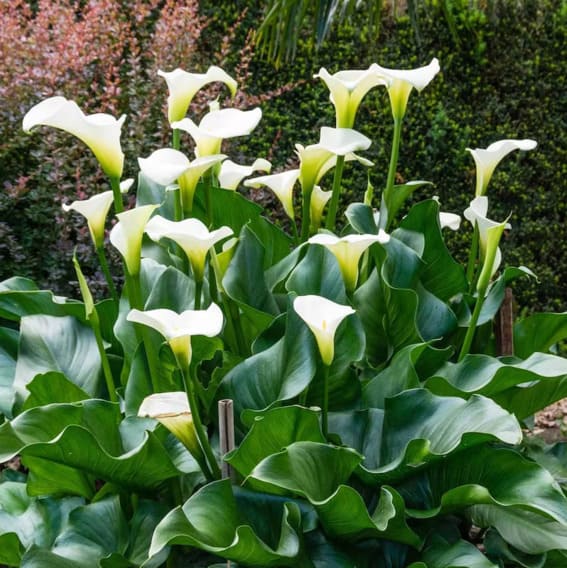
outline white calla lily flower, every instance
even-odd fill
[[[163,77],[166,81],[169,90],[168,105],[168,118],[171,123],[182,120],[185,116],[192,100],[196,93],[206,85],[213,82],[221,82],[226,84],[230,90],[232,97],[236,92],[237,86],[237,82],[233,79],[223,70],[216,66],[210,66],[206,73],[190,73],[178,68],[170,72],[158,71],[158,75]]]
[[[326,205],[332,196],[332,191],[323,191],[319,185],[315,185],[312,194],[310,204],[310,213],[311,227],[315,230],[320,228],[323,211]]]
[[[210,232],[201,221],[195,218],[186,219],[182,221],[172,221],[157,215],[145,225],[145,230],[152,240],[157,241],[163,238],[169,238],[178,244],[186,254],[191,264],[196,280],[203,281],[205,264],[208,251],[216,243],[233,234],[232,228],[225,226]]]
[[[203,335],[212,338],[221,332],[224,320],[222,312],[218,305],[213,303],[205,310],[186,310],[180,314],[168,309],[157,309],[145,311],[134,309],[129,312],[127,317],[128,321],[145,325],[157,331],[164,337],[171,347],[180,366],[188,366],[191,361],[192,352],[191,347],[191,337],[195,335]]]
[[[350,307],[339,304],[320,296],[314,295],[298,296],[293,302],[293,307],[296,312],[307,325],[314,335],[324,364],[330,366],[334,358],[334,339],[336,331],[341,322],[348,316],[355,313],[355,310]]]
[[[494,142],[485,149],[478,148],[474,149],[466,148],[472,155],[476,165],[476,185],[475,194],[477,197],[485,194],[490,180],[496,167],[502,159],[514,150],[522,150],[526,151],[534,149],[537,145],[536,140],[526,139],[521,140],[507,139]]]
[[[238,186],[244,178],[249,176],[257,171],[261,171],[269,173],[271,170],[271,162],[260,158],[255,160],[251,166],[239,165],[230,160],[223,162],[221,166],[218,178],[220,187],[225,189],[236,190]]]
[[[23,130],[28,132],[36,126],[41,125],[49,126],[63,130],[75,136],[84,142],[92,151],[99,162],[103,170],[110,178],[118,179],[122,176],[124,157],[120,143],[121,128],[127,115],[122,115],[119,120],[108,114],[100,113],[85,115],[75,102],[60,96],[56,96],[44,100],[29,110],[23,118]]]
[[[255,129],[262,117],[262,112],[259,107],[249,111],[230,108],[212,111],[205,115],[198,126],[191,119],[186,118],[171,124],[172,127],[189,133],[195,141],[196,147],[195,153],[197,157],[202,157],[220,153],[221,145],[224,139],[248,135]]]
[[[440,70],[439,62],[436,57],[426,66],[409,70],[404,70],[390,69],[382,67],[375,63],[371,67],[377,75],[385,80],[389,94],[393,116],[395,120],[401,120],[405,114],[408,100],[412,89],[419,91],[423,90],[432,80]]]
[[[193,421],[186,392],[165,392],[150,395],[145,398],[139,408],[138,413],[138,417],[148,417],[157,420],[175,436],[179,439],[194,457],[198,460],[204,460],[204,456],[200,446],[193,422]]]
[[[113,192],[110,190],[83,200],[79,200],[73,201],[70,205],[62,204],[62,208],[66,212],[73,210],[81,214],[87,221],[90,234],[96,249],[103,248],[104,240],[105,223],[108,212],[113,201]]]
[[[441,229],[448,228],[453,231],[457,231],[460,227],[461,221],[461,217],[460,215],[448,212],[439,212],[439,217],[440,225]]]
[[[369,90],[378,85],[386,85],[387,81],[383,78],[377,75],[372,67],[366,70],[350,70],[340,71],[331,75],[325,68],[321,68],[318,74],[314,75],[314,78],[321,78],[330,90],[330,99],[335,107],[336,113],[336,126],[340,128],[352,128],[354,124],[356,113],[362,100]]]
[[[464,211],[464,216],[473,226],[477,225],[478,229],[481,258],[484,260],[489,257],[492,253],[489,246],[489,235],[502,234],[503,230],[511,228],[510,224],[506,222],[500,223],[487,218],[488,204],[488,198],[485,196],[479,196],[470,202],[470,206]],[[497,242],[494,245],[494,239],[490,241],[495,248],[493,255],[494,261],[490,271],[489,277],[492,277],[498,269],[501,263],[502,255],[499,246],[500,235]],[[496,228],[496,232],[491,230]]]
[[[368,149],[371,144],[371,140],[355,130],[346,128],[339,128],[321,127],[319,143],[307,146],[296,144],[297,153],[300,159],[300,182],[304,192],[310,192],[328,170],[332,168],[336,163],[337,156],[344,156],[346,161],[359,160],[365,165],[373,165],[368,160],[359,157],[354,152]]]
[[[206,171],[226,158],[224,154],[217,154],[195,159],[191,161],[180,151],[168,148],[164,148],[155,151],[147,158],[137,158],[141,170],[145,175],[160,185],[167,186],[177,180],[181,194],[181,198],[184,212],[191,213],[194,195],[199,179]]]
[[[389,235],[381,229],[377,235],[368,234],[364,235],[353,234],[340,238],[330,234],[322,233],[315,235],[307,241],[311,244],[316,244],[324,246],[336,257],[344,280],[346,289],[350,291],[355,289],[358,278],[358,266],[360,258],[366,249],[376,242],[383,244],[387,243],[390,239]]]
[[[111,244],[119,251],[124,260],[128,273],[132,276],[139,274],[141,262],[141,254],[143,234],[146,224],[153,213],[160,205],[150,205],[140,206],[117,215],[119,221],[112,229],[109,236]]]
[[[295,218],[293,203],[293,188],[300,174],[300,169],[294,169],[275,174],[253,178],[245,181],[244,185],[248,187],[258,188],[263,186],[267,186],[274,193],[281,203],[286,213],[291,220]]]

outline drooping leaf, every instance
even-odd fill
[[[68,379],[61,372],[48,372],[48,373],[37,375],[26,387],[30,394],[23,405],[22,410],[28,410],[28,409],[53,403],[71,403],[81,401],[90,398],[88,394],[75,384]]]
[[[15,330],[7,328],[0,328],[0,413],[10,417],[14,396],[12,387],[15,375],[17,354],[19,338],[19,333]]]
[[[497,565],[494,564],[472,544],[462,540],[452,543],[446,542],[443,538],[434,538],[434,542],[424,550],[421,556],[423,562],[418,562],[410,565],[408,568],[497,568]]]
[[[296,504],[279,501],[278,514],[274,509],[274,500],[268,503],[266,514],[262,516],[261,521],[264,526],[259,529],[249,524],[245,511],[241,511],[232,491],[229,479],[208,484],[197,492],[181,507],[174,508],[158,525],[153,536],[149,556],[156,554],[166,546],[179,544],[197,547],[236,562],[240,562],[253,566],[301,566],[297,559],[300,553],[301,514]],[[262,535],[271,534],[270,542],[266,542],[259,537],[260,532]]]
[[[432,185],[431,182],[420,180],[412,181],[403,184],[395,185],[390,188],[386,187],[383,196],[384,203],[388,220],[388,223],[396,217],[396,215],[405,202],[411,195],[415,191],[419,188],[425,185]],[[412,208],[408,216],[410,216],[415,209],[423,203],[427,203],[434,200],[430,200],[419,203]],[[401,223],[406,220],[407,216]]]
[[[527,358],[535,352],[548,352],[553,345],[567,337],[567,313],[540,313],[534,314],[516,323],[514,327],[514,351],[515,355],[523,359]]]
[[[374,219],[372,208],[368,205],[363,203],[350,203],[345,212],[345,215],[349,223],[355,231],[361,234],[378,234],[378,228]]]

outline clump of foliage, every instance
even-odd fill
[[[125,118],[84,114],[76,103],[59,96],[46,99],[27,112],[23,124],[25,131],[46,125],[69,131],[90,146],[112,188],[69,206],[84,218],[105,280],[105,299],[95,302],[76,255],[73,260],[82,300],[72,300],[38,288],[30,279],[14,277],[0,283],[0,316],[12,324],[1,329],[0,408],[0,463],[19,455],[26,474],[4,471],[0,480],[0,562],[8,565],[80,567],[217,565],[227,559],[239,566],[489,568],[499,566],[561,566],[567,557],[567,498],[564,493],[564,452],[523,445],[522,423],[540,409],[567,394],[567,361],[550,352],[567,334],[566,314],[540,313],[516,323],[514,355],[496,357],[492,323],[511,281],[531,276],[529,269],[502,265],[500,242],[509,220],[495,215],[489,182],[498,163],[512,152],[534,150],[534,140],[503,140],[472,152],[476,165],[476,195],[467,209],[469,253],[466,265],[455,261],[445,243],[446,226],[456,229],[460,218],[440,212],[440,202],[430,196],[408,207],[412,192],[431,190],[429,181],[403,182],[396,178],[414,102],[440,70],[436,61],[408,72],[372,65],[365,71],[318,75],[331,90],[337,127],[322,126],[318,143],[308,130],[296,148],[299,166],[270,175],[271,163],[260,157],[251,166],[227,160],[225,139],[251,134],[261,119],[262,109],[219,108],[218,101],[198,120],[185,116],[195,93],[212,81],[236,94],[237,82],[217,66],[201,74],[165,73],[172,144],[139,159],[135,206],[124,208],[124,195],[133,180],[123,180],[125,159],[120,140]],[[377,165],[365,157],[373,141],[356,130],[368,90],[385,90],[394,124],[383,144],[390,150],[385,183],[376,189],[365,183],[364,200],[341,207],[345,170],[371,171]],[[245,197],[246,187],[268,187],[277,196],[288,219],[289,233],[270,222],[262,208]],[[116,220],[108,240],[122,261],[123,286],[117,288],[107,261],[106,216],[113,203]]]

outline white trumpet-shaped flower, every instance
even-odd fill
[[[255,129],[262,117],[262,112],[259,107],[249,111],[230,108],[212,111],[205,115],[198,126],[190,118],[185,118],[177,122],[172,123],[172,127],[182,130],[190,134],[196,143],[196,156],[202,157],[220,153],[221,145],[224,139],[248,135]]]
[[[195,190],[199,180],[205,172],[226,158],[224,154],[216,154],[203,157],[191,161],[180,151],[168,148],[155,150],[148,158],[137,158],[141,170],[145,175],[160,185],[167,186],[172,184],[176,179],[180,189],[183,208],[186,212],[191,212]]]
[[[165,392],[149,395],[144,399],[138,411],[138,416],[143,417],[149,417],[158,421],[176,437],[180,440],[193,456],[198,460],[204,460],[203,452],[200,446],[193,422],[193,420],[186,392]]]
[[[182,221],[172,221],[157,215],[147,223],[145,230],[152,240],[157,241],[163,238],[171,239],[181,247],[187,256],[191,264],[196,280],[201,281],[203,280],[206,259],[208,251],[216,243],[233,234],[232,228],[225,226],[210,232],[201,221],[195,218],[186,219]]]
[[[166,81],[169,90],[168,105],[168,118],[171,123],[181,120],[185,117],[189,106],[195,94],[206,85],[213,82],[221,82],[226,84],[230,90],[233,97],[236,92],[237,86],[237,82],[228,75],[225,71],[220,68],[212,65],[205,74],[191,73],[178,68],[170,72],[158,71],[158,75],[162,76]]]
[[[405,114],[408,100],[412,89],[420,91],[426,87],[440,70],[439,62],[436,57],[426,66],[409,70],[404,70],[390,69],[382,67],[375,63],[371,67],[377,75],[385,80],[390,98],[392,113],[395,120],[401,120]]]
[[[307,241],[311,244],[316,244],[324,246],[335,256],[339,265],[345,284],[346,289],[350,291],[354,290],[358,277],[358,266],[360,258],[366,249],[376,242],[384,244],[390,240],[390,236],[381,229],[377,235],[368,234],[364,235],[353,234],[340,238],[330,234],[322,233],[315,235]]]
[[[123,170],[124,156],[120,143],[121,128],[125,119],[125,114],[119,120],[108,114],[100,113],[85,115],[75,102],[60,96],[56,96],[44,100],[29,110],[23,120],[23,130],[29,132],[34,126],[43,125],[57,128],[72,134],[84,142],[92,151],[106,174],[111,178],[120,179]]]
[[[180,314],[168,309],[157,309],[145,311],[134,309],[129,312],[127,317],[128,321],[145,325],[159,332],[169,344],[180,366],[186,366],[190,364],[192,355],[191,344],[191,337],[195,335],[203,335],[212,338],[221,332],[223,324],[223,315],[221,309],[213,303],[205,310],[186,310]]]
[[[378,85],[388,84],[386,80],[376,74],[372,67],[366,70],[350,70],[340,71],[331,75],[325,68],[321,68],[318,74],[314,75],[314,78],[321,78],[330,90],[330,99],[335,107],[336,113],[336,126],[340,128],[352,128],[354,124],[356,113],[362,100],[369,90]]]
[[[323,211],[326,205],[332,196],[332,191],[323,191],[319,185],[315,185],[312,194],[310,204],[310,215],[311,225],[314,230],[320,228]]]
[[[314,335],[324,364],[330,366],[334,358],[334,339],[337,328],[344,319],[356,311],[350,307],[339,304],[320,296],[314,295],[298,296],[293,302],[293,307],[296,312],[307,325]]]
[[[526,151],[534,149],[537,145],[536,141],[529,139],[517,140],[509,139],[494,142],[485,149],[478,148],[474,149],[466,148],[472,155],[476,165],[476,185],[475,194],[477,197],[485,194],[490,180],[496,167],[503,158],[514,150],[522,150]]]
[[[439,212],[439,217],[440,225],[441,229],[448,228],[453,231],[457,231],[460,227],[461,221],[461,217],[460,215],[448,212]]]
[[[476,225],[478,229],[481,258],[485,261],[488,257],[493,256],[493,263],[490,271],[489,278],[493,276],[500,266],[502,258],[501,252],[498,246],[501,235],[504,229],[512,228],[508,222],[499,223],[487,218],[488,204],[488,198],[485,196],[479,196],[470,202],[469,206],[464,213],[465,218],[474,226]],[[499,233],[498,240],[494,244],[494,234]],[[496,248],[493,252],[490,249],[489,244]],[[490,235],[492,235],[492,240],[488,240]]]
[[[294,220],[293,193],[293,188],[300,174],[300,169],[294,169],[283,172],[266,176],[262,176],[244,181],[244,186],[256,188],[266,186],[273,191],[282,204],[284,210],[290,219]]]
[[[300,159],[300,174],[299,178],[304,192],[310,192],[328,170],[332,168],[336,163],[337,156],[344,156],[346,161],[358,160],[365,165],[372,165],[372,162],[358,156],[354,152],[368,149],[371,144],[371,140],[355,130],[347,128],[339,128],[321,127],[319,143],[307,146],[296,144],[297,153]]]
[[[125,263],[128,273],[133,276],[137,275],[140,271],[142,242],[144,230],[147,222],[155,210],[159,205],[150,205],[140,206],[117,215],[119,221],[112,229],[109,236],[111,244],[119,251]]]
[[[249,166],[241,165],[237,164],[230,160],[227,160],[222,163],[219,174],[218,179],[220,187],[231,190],[236,190],[238,186],[244,178],[249,176],[257,171],[261,171],[269,173],[271,170],[271,162],[260,158],[255,160],[253,164]]]

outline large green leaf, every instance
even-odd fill
[[[567,337],[567,312],[562,313],[542,313],[534,314],[516,323],[514,327],[514,351],[517,356],[521,358],[526,358],[536,351],[541,352],[548,352],[553,345]]]
[[[374,219],[372,207],[364,203],[350,203],[345,212],[345,215],[349,223],[355,231],[361,234],[378,234],[378,228]]]
[[[58,317],[41,315],[25,316],[21,319],[20,340],[14,383],[17,400],[23,402],[29,394],[26,387],[37,375],[53,371],[61,372],[74,384],[92,396],[98,396],[101,386],[101,362],[94,334],[90,328],[82,324],[73,317]]]
[[[468,542],[460,540],[454,543],[449,543],[438,537],[434,539],[434,542],[424,550],[421,557],[424,562],[417,562],[412,564],[407,568],[497,568],[497,565],[493,563],[472,544]]]
[[[483,528],[494,527],[506,541],[519,550],[529,554],[535,554],[557,549],[567,549],[567,525],[531,512],[514,508],[504,508],[494,505],[477,505],[470,508],[467,513],[474,524]]]
[[[242,503],[235,499],[229,480],[221,480],[207,485],[194,494],[182,507],[178,507],[169,513],[156,528],[152,540],[150,551],[151,557],[167,546],[176,544],[193,546],[248,566],[305,566],[300,560],[301,546],[301,514],[298,506],[281,500],[265,502],[265,514],[260,517],[257,515],[247,516],[246,511],[241,509]],[[250,520],[260,520],[261,526],[251,525]],[[260,534],[267,540],[261,539]]]
[[[319,295],[341,304],[347,304],[346,293],[342,275],[336,258],[329,250],[322,246],[310,245],[304,258],[299,262],[290,275],[286,282],[286,289],[299,295]]]
[[[282,451],[267,457],[256,466],[246,479],[246,486],[256,490],[277,494],[286,495],[292,494],[306,498],[314,504],[324,501],[334,493],[340,485],[346,482],[360,462],[363,456],[350,448],[333,446],[329,444],[307,441],[300,441],[291,444]]]
[[[411,195],[415,191],[419,188],[425,185],[434,185],[430,182],[421,180],[415,180],[403,184],[395,185],[391,187],[386,187],[383,193],[381,215],[385,215],[388,221],[382,220],[381,225],[384,226],[388,225],[395,219],[396,215],[405,202]],[[429,203],[429,201],[424,201],[413,207],[408,215],[411,215],[415,208],[424,203]],[[438,217],[435,224],[439,226]]]
[[[40,477],[44,471],[49,476],[49,466],[51,462],[79,470],[85,484],[89,483],[89,474],[117,484],[139,489],[155,487],[164,480],[179,474],[179,470],[174,464],[162,442],[165,433],[160,429],[157,434],[151,431],[155,426],[155,421],[132,418],[120,423],[121,417],[118,405],[100,400],[89,400],[73,404],[53,404],[28,410],[15,419],[0,426],[0,462],[7,461],[19,453],[25,461],[28,457],[40,459],[30,461],[30,465],[35,464],[34,473]]]
[[[311,441],[324,443],[325,439],[322,434],[319,419],[319,412],[299,406],[288,406],[272,409],[260,416],[255,417],[250,430],[237,449],[224,459],[244,477],[253,470],[255,466],[268,456],[279,452],[284,448],[297,441]]]
[[[439,460],[455,451],[493,440],[514,444],[521,442],[521,430],[515,418],[502,409],[489,399],[476,395],[467,401],[457,398],[436,396],[423,389],[412,389],[385,400],[385,410],[375,409],[330,415],[329,430],[339,435],[341,440],[364,455],[364,461],[356,473],[368,484],[389,483],[412,475],[418,468]]]
[[[315,341],[311,333],[291,307],[291,302],[288,310],[285,336],[270,348],[250,357],[232,369],[223,379],[218,394],[219,398],[230,398],[234,400],[234,408],[237,426],[242,428],[239,418],[243,410],[263,410],[281,401],[288,400],[300,394],[309,384],[315,374],[316,366],[316,350]]]
[[[0,562],[13,566],[18,566],[23,550],[33,545],[44,547],[50,547],[67,519],[71,511],[83,503],[82,499],[74,497],[59,499],[39,499],[28,496],[25,483],[9,482],[2,482],[0,486],[0,545]]]
[[[13,383],[15,375],[17,354],[19,338],[19,333],[15,330],[4,328],[0,328],[0,414],[10,416],[13,402]]]
[[[510,564],[524,568],[543,568],[547,566],[546,561],[546,554],[540,554],[534,555],[521,552],[508,544],[499,534],[495,529],[487,529],[483,543],[487,554],[490,558],[498,560],[502,563]],[[564,563],[559,565],[561,568],[565,565]]]
[[[28,410],[28,409],[53,403],[69,403],[78,402],[90,398],[88,394],[68,379],[61,372],[48,372],[48,373],[37,375],[26,387],[30,394],[23,405],[22,410]]]
[[[470,506],[484,504],[528,510],[544,515],[567,525],[567,500],[548,471],[532,461],[525,458],[512,449],[484,445],[478,447],[473,451],[458,452],[432,465],[417,476],[409,479],[403,485],[398,487],[412,516],[422,518],[461,511]]]
[[[55,316],[73,316],[81,320],[85,320],[85,309],[83,303],[75,300],[70,300],[64,297],[54,295],[51,291],[39,290],[33,281],[20,277],[14,277],[0,283],[0,317],[16,321],[25,316],[41,314]]]
[[[566,387],[567,367],[567,360],[561,357],[540,353],[533,353],[528,359],[521,361],[510,359],[499,359],[484,355],[467,355],[460,363],[448,363],[426,381],[427,388],[436,394],[469,397],[473,392],[493,398],[506,409],[515,413],[519,418],[523,418],[562,397]]]

